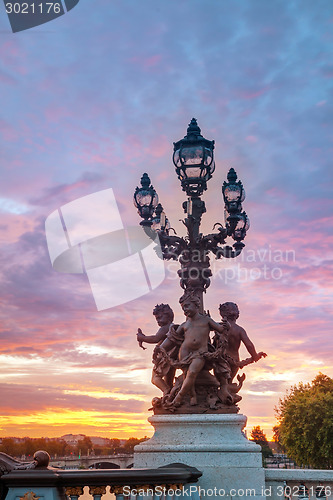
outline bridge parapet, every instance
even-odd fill
[[[197,488],[193,485],[202,474],[196,468],[187,466],[183,464],[170,464],[169,466],[151,469],[72,470],[51,469],[37,470],[13,470],[0,478],[3,488],[2,500],[40,500],[77,500],[83,493],[84,486],[88,486],[92,500],[101,500],[102,496],[110,493],[114,494],[117,500],[122,500],[129,497],[134,500],[147,496],[149,498],[157,497],[162,500],[174,495],[170,492],[178,491],[177,497],[198,500]]]
[[[266,487],[265,496],[271,500],[333,500],[333,470],[301,469],[265,469],[265,485]]]
[[[107,462],[111,464],[109,468],[118,468],[125,469],[133,464],[133,454],[123,454],[119,455],[95,456],[94,455],[77,457],[59,457],[56,459],[50,459],[50,465],[54,467],[59,467],[68,469],[89,468],[101,468],[96,465],[103,462]]]

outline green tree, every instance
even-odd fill
[[[112,438],[111,440],[110,438],[110,444],[111,452],[106,454],[118,454],[120,449],[121,449],[120,439],[116,438]]]
[[[22,447],[23,453],[26,457],[28,459],[32,458],[36,450],[36,447],[34,443],[34,440],[28,437],[26,437],[25,439],[24,437],[24,442],[21,444],[23,445]]]
[[[278,453],[283,453],[284,451],[284,449],[281,442],[280,430],[280,426],[278,425],[277,425],[273,427],[273,440],[276,444],[276,448]]]
[[[85,436],[83,439],[78,441],[76,448],[77,454],[86,455],[88,454],[88,451],[91,451],[93,447],[93,445],[91,440],[89,437]]]
[[[298,383],[289,390],[284,398],[280,399],[276,411],[279,427],[281,443],[289,457],[300,465],[307,465],[314,468],[333,469],[333,379],[320,372],[311,384]]]
[[[58,457],[66,455],[69,447],[65,441],[61,439],[56,439],[58,440],[52,440],[50,443],[50,449],[49,453],[53,456],[57,455]]]
[[[19,448],[17,444],[13,438],[3,438],[0,447],[0,451],[7,454],[11,456],[17,456],[21,453],[19,453]]]
[[[269,446],[268,441],[265,434],[261,428],[260,426],[256,426],[252,428],[251,433],[251,440],[260,445],[261,446],[262,454],[264,459],[270,456],[272,456],[272,451]]]
[[[123,452],[125,453],[132,454],[134,451],[134,447],[144,441],[148,440],[149,439],[146,435],[144,438],[133,438],[133,437],[128,439],[123,446]]]

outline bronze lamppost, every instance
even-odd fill
[[[218,228],[218,232],[204,235],[199,232],[202,215],[206,212],[205,203],[200,197],[207,188],[207,182],[211,179],[215,169],[214,154],[214,141],[209,141],[202,136],[197,121],[193,118],[187,129],[187,135],[182,139],[174,143],[173,162],[183,190],[187,195],[187,200],[182,204],[186,217],[183,222],[187,229],[187,235],[183,237],[169,234],[170,226],[162,207],[158,202],[158,196],[150,181],[148,176],[145,172],[141,179],[141,188],[137,187],[134,194],[134,202],[139,214],[143,219],[141,223],[147,232],[158,233],[164,259],[168,260],[172,259],[179,260],[181,267],[178,272],[181,286],[185,291],[194,293],[199,296],[201,303],[201,312],[203,312],[203,294],[209,286],[211,275],[209,253],[212,252],[216,258],[234,258],[240,254],[244,246],[243,240],[249,227],[249,220],[246,214],[242,209],[242,203],[245,198],[245,192],[241,181],[237,180],[237,175],[233,167],[229,170],[227,178],[222,187],[222,191],[225,207],[225,227],[221,224],[215,224]],[[232,246],[227,245],[225,240],[229,237],[235,241]]]

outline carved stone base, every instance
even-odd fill
[[[242,431],[246,424],[246,416],[237,414],[190,414],[176,415],[155,415],[148,419],[155,429],[154,436],[149,440],[135,447],[134,460],[134,467],[158,467],[172,463],[181,463],[198,468],[203,474],[197,485],[206,490],[210,489],[225,490],[224,496],[238,500],[247,496],[244,491],[248,490],[252,500],[258,500],[263,498],[263,490],[265,486],[265,478],[260,447],[254,443],[247,440]],[[211,498],[221,498],[221,494],[211,495],[211,491],[207,496]]]
[[[196,385],[197,404],[191,404],[191,398],[189,394],[185,396],[182,404],[178,407],[171,405],[168,409],[168,405],[162,403],[162,399],[158,398],[154,398],[153,405],[154,415],[171,414],[204,414],[208,413],[215,414],[234,414],[239,412],[239,407],[236,405],[228,405],[222,404],[218,396],[218,387],[208,387],[205,385]]]

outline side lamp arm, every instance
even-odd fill
[[[233,247],[227,245],[223,247],[219,246],[215,246],[217,247],[211,251],[216,255],[216,259],[222,258],[234,258],[240,255],[241,252],[245,245],[246,244],[240,243],[242,242],[238,242],[233,245]]]
[[[184,238],[176,236],[171,236],[161,233],[160,234],[160,241],[162,249],[164,259],[169,260],[171,259],[176,260],[182,252],[183,250],[187,248],[187,244]]]

